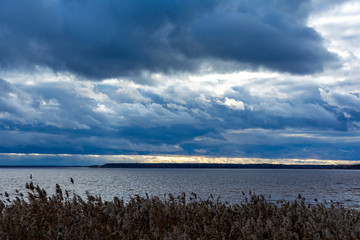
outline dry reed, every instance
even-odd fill
[[[155,196],[147,197],[133,196],[127,203],[116,197],[111,201],[103,201],[100,196],[87,195],[87,199],[83,199],[78,195],[67,190],[63,191],[57,183],[55,195],[48,196],[45,190],[30,182],[25,184],[28,191],[26,198],[20,195],[11,200],[6,192],[0,203],[0,240],[11,239],[360,239],[360,211],[333,204],[327,207],[322,202],[315,205],[306,204],[304,197],[293,201],[280,201],[274,204],[269,202],[261,195],[249,194],[239,204],[229,205],[211,196],[207,199],[201,199],[194,193],[189,196],[183,194],[176,197],[170,194],[163,200]]]

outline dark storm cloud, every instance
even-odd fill
[[[244,0],[234,1],[203,0],[161,1],[140,0],[134,1],[124,0],[120,1],[70,0],[54,1],[36,0],[32,1],[20,0],[1,0],[0,5],[0,67],[11,69],[27,69],[37,66],[45,66],[57,71],[65,71],[96,79],[136,74],[140,71],[194,71],[204,62],[223,60],[253,67],[264,67],[279,71],[301,74],[306,74],[321,71],[326,63],[336,58],[322,47],[322,40],[318,33],[305,25],[310,7],[310,1],[248,1]]]
[[[187,56],[194,58],[201,56],[206,58],[217,57],[226,60],[230,60],[247,63],[254,66],[263,66],[277,70],[301,74],[312,73],[321,70],[325,62],[335,58],[330,53],[323,49],[321,37],[312,29],[304,26],[303,15],[301,14],[297,15],[296,10],[301,10],[302,5],[298,4],[277,4],[271,1],[267,2],[255,1],[251,5],[239,6],[236,11],[216,11],[212,14],[206,15],[194,21],[190,28],[186,28],[178,34],[174,40]],[[288,11],[293,12],[293,16],[287,15]],[[250,8],[255,6],[255,10]]]

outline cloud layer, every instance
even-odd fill
[[[164,75],[160,85],[142,85],[123,80],[112,80],[99,83],[79,81],[75,82],[52,82],[31,86],[1,80],[0,116],[1,128],[0,152],[17,153],[88,154],[164,154],[270,158],[300,158],[357,160],[360,152],[360,138],[358,132],[360,128],[360,111],[356,104],[360,99],[359,95],[326,89],[310,80],[297,85],[292,81],[285,81],[279,76],[272,78],[243,80],[241,84],[212,78],[199,82],[189,79],[170,79]]]
[[[360,4],[356,1],[248,1],[244,0],[232,1],[99,1],[92,0],[14,1],[2,0],[0,7],[0,164],[12,162],[29,163],[42,154],[41,164],[51,157],[51,162],[80,164],[89,155],[93,164],[100,155],[154,156],[165,155],[200,157],[234,157],[238,158],[359,160],[360,152],[360,53],[357,44],[360,40],[358,32]],[[30,156],[32,160],[23,159]]]
[[[75,0],[52,1],[36,0],[30,2],[25,0],[1,0],[0,5],[0,67],[10,69],[31,69],[37,66],[47,67],[60,72],[70,72],[90,79],[100,79],[137,74],[144,71],[169,73],[181,71],[196,72],[205,65],[223,71],[231,71],[249,67],[256,68],[263,67],[277,71],[301,74],[309,74],[323,70],[326,64],[335,60],[335,55],[324,49],[322,37],[313,29],[307,26],[306,20],[311,8],[310,1],[281,1],[277,0],[259,1],[234,0],[230,1],[206,0],[193,1],[187,0],[166,1],[162,0],[156,2],[148,0],[135,1],[121,0],[100,1],[92,0],[85,1]]]

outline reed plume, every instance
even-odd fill
[[[262,195],[249,194],[237,204],[230,205],[211,195],[206,199],[202,199],[194,193],[188,196],[184,193],[178,196],[170,194],[164,199],[154,196],[132,196],[128,202],[116,197],[111,201],[103,201],[100,196],[93,196],[87,193],[87,200],[74,193],[65,189],[65,193],[57,183],[54,195],[48,196],[46,191],[32,182],[26,183],[27,197],[23,195],[10,200],[8,193],[4,193],[6,200],[0,200],[0,240],[11,239],[360,239],[360,211],[332,203],[328,206],[324,203],[308,204],[301,196],[293,201],[286,201],[270,202]]]

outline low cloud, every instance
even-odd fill
[[[320,88],[319,90],[322,98],[325,102],[331,106],[338,108],[340,110],[349,110],[354,111],[358,113],[360,113],[360,90],[355,90],[351,92],[347,92],[334,90],[327,89],[325,90]]]
[[[234,100],[236,99],[231,99],[226,97],[224,102],[223,103],[221,102],[219,103],[223,104],[231,109],[238,110],[245,110],[245,106],[243,102],[242,101]]]
[[[319,85],[309,81],[299,85],[290,80],[286,81],[276,79],[258,80],[233,86],[228,80],[213,85],[213,80],[203,81],[197,88],[191,80],[183,80],[180,87],[170,79],[162,87],[137,85],[131,82],[116,81],[92,82],[79,81],[75,82],[46,83],[30,86],[1,80],[0,115],[1,146],[0,151],[6,153],[99,154],[164,154],[222,156],[235,157],[282,158],[355,159],[360,150],[356,146],[356,135],[360,128],[360,117],[350,100],[339,101],[344,98],[358,99],[356,95],[344,93],[344,97],[339,97],[340,89],[331,91],[319,91]],[[223,90],[215,93],[218,88]],[[119,83],[122,87],[119,92]]]

